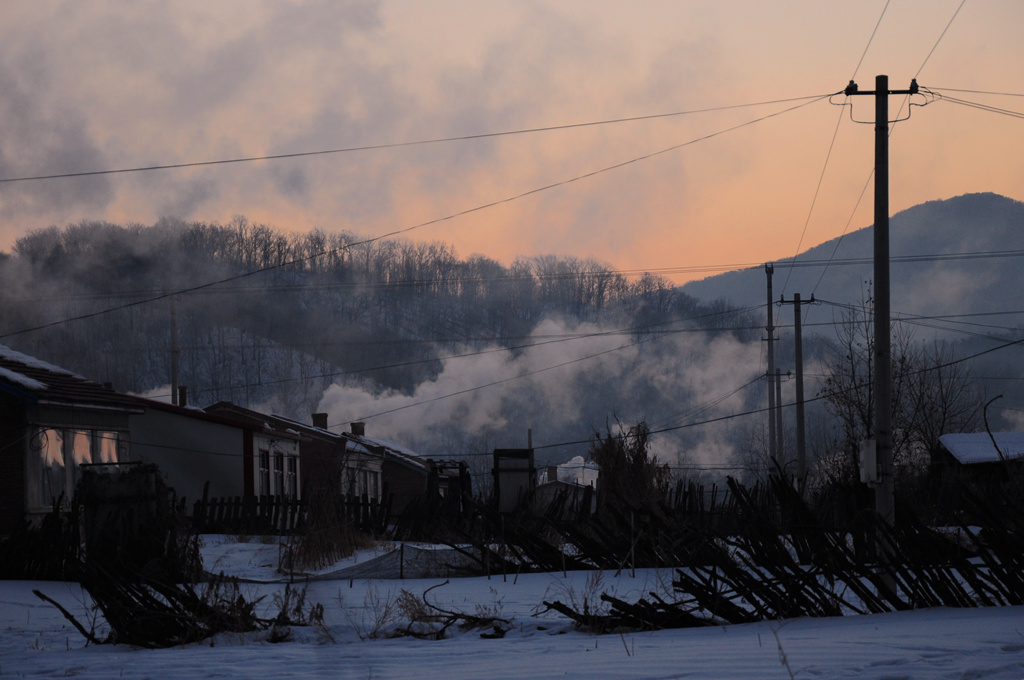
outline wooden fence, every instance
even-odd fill
[[[253,535],[298,533],[303,531],[308,520],[309,509],[305,500],[278,496],[234,496],[236,497],[204,498],[194,503],[191,517],[193,530],[200,533],[248,534]],[[335,506],[339,523],[347,524],[359,531],[377,536],[386,532],[389,524],[391,505],[390,498],[385,502],[363,497],[346,496]]]

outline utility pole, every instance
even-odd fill
[[[171,391],[171,403],[174,405],[179,405],[178,385],[178,362],[179,354],[177,324],[177,295],[172,295],[170,299],[171,309],[170,322],[171,344],[170,369]]]
[[[781,370],[776,367],[774,381],[776,410],[775,414],[776,422],[776,435],[777,439],[776,448],[780,460],[780,464],[784,463],[784,444],[783,431],[782,408],[781,383]]]
[[[768,420],[769,426],[768,443],[769,457],[773,464],[779,465],[778,452],[776,445],[776,416],[775,412],[776,408],[774,382],[775,378],[774,349],[773,298],[772,288],[773,263],[766,263],[765,268],[767,279],[767,369],[766,378],[768,397]]]
[[[875,492],[875,508],[880,518],[892,525],[895,519],[892,430],[891,326],[890,289],[888,136],[888,95],[917,95],[919,88],[915,78],[907,90],[888,90],[888,75],[876,75],[874,91],[860,91],[852,79],[844,91],[847,96],[875,95],[875,146],[874,239],[874,343],[875,347],[874,404],[875,442],[879,479]]]
[[[800,293],[794,293],[792,300],[787,302],[784,298],[780,298],[780,304],[794,304],[794,356],[796,379],[796,425],[797,465],[796,476],[798,488],[803,488],[806,475],[807,463],[805,429],[805,415],[803,369],[801,304],[801,297]],[[812,293],[809,301],[812,305],[815,301]]]

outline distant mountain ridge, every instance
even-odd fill
[[[1024,203],[993,193],[977,193],[923,203],[898,213],[890,218],[890,257],[962,255],[954,258],[924,258],[919,261],[894,261],[891,265],[891,302],[894,315],[943,315],[1024,309],[1024,301],[1017,300],[1024,284],[1024,257],[1011,251],[1024,251]],[[813,292],[817,299],[853,304],[862,298],[872,277],[873,227],[869,226],[813,247],[796,257],[775,262],[774,298],[783,294],[790,300],[795,291],[807,300]],[[721,274],[683,285],[682,291],[703,301],[725,300],[739,308],[766,304],[766,278],[763,266]],[[828,262],[832,263],[790,267],[789,263]],[[863,264],[843,263],[852,259],[865,259]],[[781,289],[788,276],[786,290]]]

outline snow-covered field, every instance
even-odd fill
[[[944,609],[831,619],[804,619],[748,625],[597,636],[574,630],[568,619],[540,607],[542,600],[582,598],[600,589],[628,599],[668,587],[672,573],[647,570],[620,574],[556,573],[453,579],[427,596],[441,608],[474,614],[482,610],[512,621],[507,634],[499,639],[481,638],[481,630],[456,631],[452,637],[437,641],[382,636],[402,624],[394,603],[403,589],[418,596],[446,579],[372,580],[340,577],[344,570],[374,557],[372,550],[321,572],[308,586],[307,600],[323,604],[326,628],[293,628],[290,642],[270,643],[267,634],[223,635],[211,641],[166,650],[144,650],[112,645],[89,646],[56,609],[31,594],[35,587],[59,601],[81,620],[88,619],[82,591],[76,584],[45,582],[0,582],[0,677],[161,678],[263,678],[316,677],[368,679],[405,678],[495,679],[506,678],[886,678],[1024,678],[1024,607],[960,610]],[[249,579],[242,590],[251,597],[264,597],[260,604],[267,614],[277,613],[272,600],[285,589],[282,583],[256,583],[278,580],[276,544],[236,543],[207,536],[204,557],[207,568]]]

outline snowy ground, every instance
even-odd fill
[[[297,677],[372,679],[407,678],[493,679],[510,678],[885,678],[1024,678],[1024,607],[959,610],[944,609],[833,619],[804,619],[760,624],[600,636],[577,632],[563,616],[539,611],[543,599],[578,600],[600,588],[629,600],[652,590],[664,592],[672,572],[602,573],[598,584],[589,573],[514,575],[456,579],[430,592],[431,601],[447,609],[475,614],[481,607],[513,622],[504,639],[481,639],[481,631],[461,631],[442,641],[373,637],[401,625],[393,604],[402,589],[418,595],[446,579],[365,580],[329,577],[340,570],[376,557],[370,551],[324,571],[308,587],[307,599],[324,604],[326,629],[294,628],[292,641],[274,644],[263,634],[221,636],[212,641],[166,650],[141,650],[118,646],[88,646],[55,608],[35,598],[31,589],[38,588],[86,620],[83,594],[76,584],[45,582],[0,582],[0,677],[162,678],[172,680],[198,677],[275,679]],[[251,580],[242,588],[270,611],[284,584],[255,582],[276,580],[277,545],[225,542],[208,536],[204,554],[207,567]],[[393,617],[378,625],[391,606]]]

